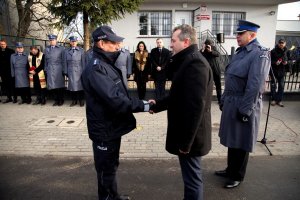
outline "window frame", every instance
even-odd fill
[[[170,10],[162,10],[158,11],[146,10],[141,10],[137,12],[138,32],[138,37],[171,37],[172,31],[172,11]],[[144,22],[144,27],[147,27],[146,31],[146,34],[141,34],[143,22],[140,21],[142,14],[147,14],[142,16],[148,16],[145,18],[149,21]],[[154,30],[150,27],[156,26],[158,26],[158,34],[152,34]],[[158,24],[153,22],[157,18],[153,18],[154,15],[158,15],[158,20]],[[167,34],[163,34],[163,32],[170,32]],[[164,23],[165,20],[168,20],[165,22],[170,22],[168,23]],[[169,27],[169,31],[168,28],[165,27]],[[169,14],[169,19],[168,17]]]
[[[234,33],[237,27],[238,20],[245,20],[246,18],[246,12],[236,11],[212,11],[212,27],[211,32],[215,35],[219,33],[224,33],[224,37],[229,38],[235,38],[235,33]],[[225,20],[230,20],[230,26],[227,24],[225,24]],[[241,17],[242,18],[235,17],[235,15],[240,15]],[[218,19],[218,23],[216,23],[214,24],[215,19],[217,21]],[[214,16],[217,15],[222,15],[218,17],[216,17]],[[226,15],[230,15],[230,17],[225,17]],[[227,34],[229,30],[230,33],[231,34]],[[236,20],[235,22],[234,24],[234,20]],[[226,33],[226,29],[227,27],[227,31]],[[213,26],[215,25],[216,27]],[[215,27],[215,31],[214,29]]]

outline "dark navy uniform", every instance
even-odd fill
[[[84,89],[86,100],[86,114],[89,137],[93,142],[93,147],[95,166],[97,172],[98,184],[98,190],[99,200],[117,200],[121,199],[117,190],[116,173],[119,163],[119,153],[121,140],[121,136],[130,132],[136,127],[136,120],[132,113],[135,112],[148,111],[149,104],[145,104],[143,101],[136,99],[131,99],[128,94],[127,89],[123,80],[121,70],[117,68],[114,64],[119,55],[119,51],[111,52],[106,52],[96,46],[93,49],[93,56],[89,64],[84,70],[82,74],[82,85]],[[104,39],[113,42],[120,42],[124,39],[115,34],[109,26],[101,26],[93,32],[93,38],[96,45]]]

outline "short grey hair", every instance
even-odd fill
[[[189,38],[191,40],[191,44],[197,44],[196,31],[193,27],[187,24],[183,24],[178,26],[173,29],[173,33],[178,30],[181,30],[180,34],[178,36],[181,42],[182,41],[185,39]]]

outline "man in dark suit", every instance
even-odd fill
[[[152,68],[152,78],[154,79],[155,87],[155,91],[156,99],[164,98],[165,94],[165,90],[166,76],[167,65],[169,61],[170,57],[170,51],[167,49],[163,47],[163,43],[162,39],[158,38],[156,41],[157,47],[152,49],[150,56]]]
[[[173,55],[169,66],[174,70],[171,89],[169,95],[162,99],[158,100],[149,100],[150,104],[154,104],[150,107],[150,112],[158,112],[167,109],[168,119],[168,124],[166,144],[166,149],[170,154],[178,155],[180,163],[184,185],[184,199],[191,200],[203,200],[203,184],[201,162],[201,157],[207,154],[211,148],[211,104],[213,81],[213,76],[212,71],[207,61],[198,50],[196,35],[196,30],[189,25],[182,25],[175,28],[172,35],[171,46],[173,50]]]
[[[13,101],[12,96],[14,96],[14,103],[17,103],[16,98],[15,90],[14,81],[11,75],[10,61],[11,55],[15,53],[15,51],[7,47],[7,44],[5,40],[0,40],[0,49],[1,47],[0,54],[0,74],[2,82],[1,88],[3,92],[4,90],[8,98],[2,103],[8,103]]]

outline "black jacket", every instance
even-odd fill
[[[208,63],[198,50],[197,45],[191,45],[191,46],[174,55],[171,59],[170,66],[175,70],[169,95],[163,99],[158,101],[153,110],[157,112],[167,109],[168,115],[168,125],[166,145],[166,149],[169,153],[177,155],[179,154],[179,149],[183,151],[189,151],[189,155],[196,156],[202,156],[207,154],[211,148],[211,104],[213,80],[212,71]]]
[[[218,58],[220,55],[220,54],[217,50],[215,46],[211,46],[213,51],[209,52],[205,49],[203,53],[201,50],[202,55],[206,58],[210,65],[214,73],[220,76],[221,74],[220,63],[218,59]]]
[[[166,74],[167,68],[170,58],[170,52],[168,49],[164,48],[162,48],[161,52],[159,52],[159,48],[153,48],[151,51],[150,57],[151,61],[151,71],[152,69],[151,75],[154,80],[162,80],[162,81],[166,80],[167,76]],[[161,71],[157,71],[157,69],[155,69],[159,66],[162,68]]]
[[[136,120],[132,113],[135,112],[139,112],[144,110],[144,105],[143,101],[136,99],[131,99],[128,95],[127,90],[122,78],[121,71],[117,68],[109,63],[103,54],[93,51],[92,61],[85,69],[82,74],[81,79],[85,94],[86,100],[86,109],[87,125],[90,139],[95,142],[112,140],[118,138],[134,129],[136,126]]]
[[[287,49],[285,46],[284,49],[279,48],[277,44],[276,46],[271,52],[271,64],[273,72],[276,77],[278,76],[281,77],[285,75],[286,66],[289,66],[287,65],[283,65],[283,63],[282,62],[287,61],[288,61],[287,54]],[[282,61],[280,65],[276,65],[276,63],[278,60],[282,60]]]
[[[9,48],[5,48],[4,52],[0,47],[0,75],[2,78],[3,79],[8,79],[12,78],[11,75],[11,70],[10,61],[11,55],[15,53],[15,51]]]

